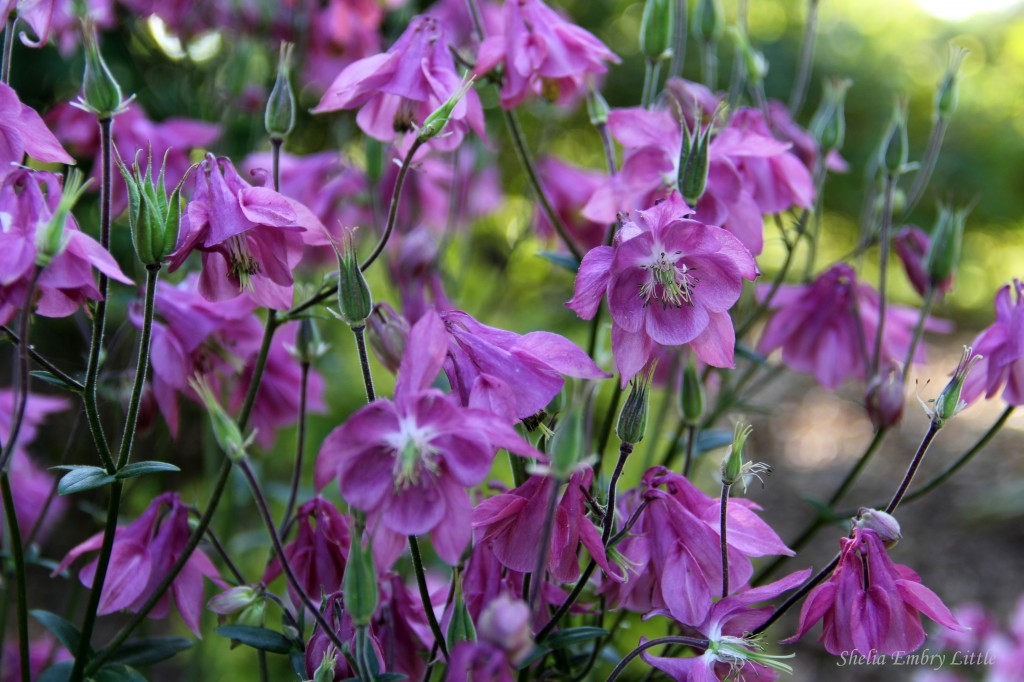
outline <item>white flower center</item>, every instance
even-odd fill
[[[422,472],[436,473],[438,469],[436,459],[437,451],[430,442],[435,435],[432,429],[419,425],[411,416],[402,416],[399,421],[399,430],[388,439],[396,454],[393,470],[396,491],[400,491],[410,486],[418,484]]]
[[[648,280],[639,286],[639,293],[646,307],[653,300],[660,301],[665,306],[680,307],[684,304],[693,305],[693,291],[700,280],[693,276],[696,269],[688,267],[682,260],[683,252],[679,250],[670,252],[661,249],[655,251],[658,255],[641,268],[648,271]]]

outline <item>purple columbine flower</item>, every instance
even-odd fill
[[[609,378],[582,349],[560,335],[541,331],[521,335],[482,324],[463,311],[450,310],[441,313],[450,342],[445,371],[454,392],[458,394],[464,405],[486,409],[500,415],[511,422],[529,417],[544,409],[565,384],[562,375],[588,379]]]
[[[25,295],[38,258],[37,236],[47,225],[57,208],[62,196],[62,185],[59,177],[51,173],[18,168],[0,178],[0,323],[8,323],[24,304]],[[131,284],[114,259],[97,241],[80,231],[73,216],[69,215],[65,223],[59,249],[42,271],[37,284],[36,314],[48,317],[66,317],[77,311],[88,300],[100,300],[100,293],[95,282],[93,268],[122,283]]]
[[[850,376],[865,381],[879,320],[879,299],[877,291],[867,284],[859,282],[852,267],[839,262],[807,285],[782,285],[771,302],[771,308],[776,311],[767,324],[758,346],[759,352],[766,354],[781,347],[784,361],[790,368],[800,372],[813,373],[820,384],[832,391]],[[918,317],[918,310],[889,304],[886,308],[886,319],[881,351],[881,362],[904,362]],[[937,332],[949,331],[949,324],[929,317],[925,324],[925,330]],[[923,344],[917,347],[913,362],[924,361]]]
[[[462,80],[456,71],[444,25],[434,17],[422,15],[413,18],[406,30],[388,51],[355,62],[342,71],[327,90],[313,113],[360,108],[355,121],[367,135],[385,142],[396,142],[402,134],[413,130],[460,88]],[[451,151],[460,145],[464,135],[471,129],[481,138],[486,137],[482,108],[475,91],[470,90],[455,107],[446,129],[447,135],[433,138],[431,144],[440,150]]]
[[[466,488],[482,483],[489,470],[497,447],[525,456],[542,456],[517,434],[509,422],[489,411],[462,407],[453,396],[430,387],[441,369],[450,344],[443,323],[436,312],[430,311],[413,326],[399,370],[393,400],[378,399],[358,411],[326,438],[316,461],[315,484],[318,490],[337,477],[342,497],[355,508],[380,514],[380,521],[388,530],[408,536],[430,533],[438,556],[454,566],[471,537],[470,516],[472,505]]]
[[[753,257],[735,236],[725,230],[686,218],[693,212],[674,191],[668,199],[645,211],[636,211],[617,233],[614,246],[597,247],[586,254],[577,275],[574,296],[566,305],[584,319],[592,319],[605,295],[612,319],[612,348],[623,386],[644,367],[659,346],[679,346],[688,343],[702,361],[718,367],[733,367],[735,333],[728,311],[740,297],[743,279],[753,280],[759,273]]]
[[[587,86],[587,79],[606,74],[608,62],[619,63],[619,58],[591,33],[567,21],[540,0],[507,0],[504,5],[504,30],[488,37],[480,44],[475,73],[485,74],[500,64],[504,64],[504,75],[501,93],[501,106],[506,109],[513,109],[531,96],[539,95],[565,105]]]
[[[135,611],[141,607],[183,552],[191,533],[188,522],[189,512],[176,493],[165,493],[156,497],[142,515],[128,526],[119,526],[115,533],[113,550],[97,613],[104,615],[122,610]],[[202,550],[196,549],[156,606],[149,614],[150,618],[159,619],[165,616],[172,598],[188,628],[199,638],[199,622],[203,607],[203,577],[208,578],[223,586],[216,568]],[[80,555],[100,549],[105,535],[101,532],[71,549],[54,571],[54,575],[66,570]],[[97,563],[95,559],[80,570],[79,578],[86,587],[92,586]]]
[[[407,585],[399,575],[393,573],[380,578],[381,603],[373,621],[389,671],[402,673],[412,679],[420,679],[426,667],[423,652],[431,649],[434,639],[417,587]],[[448,584],[444,583],[440,588],[430,590],[432,606],[443,608],[448,592]],[[432,576],[428,576],[428,584]]]
[[[835,655],[854,652],[864,655],[890,655],[911,653],[923,644],[925,637],[919,614],[923,614],[946,628],[957,631],[964,629],[937,595],[922,584],[919,576],[908,567],[894,564],[889,557],[883,540],[875,531],[865,528],[856,528],[850,538],[841,538],[841,554],[839,563],[829,579],[809,592],[802,608],[797,634],[785,641],[794,641],[800,638],[819,620],[823,620],[823,630],[821,638],[827,651]]]
[[[7,85],[0,83],[0,172],[7,173],[10,164],[21,164],[25,154],[39,161],[74,165],[75,161],[63,148],[60,143],[35,110],[21,102],[14,90]]]
[[[180,268],[193,250],[201,251],[203,267],[199,282],[199,292],[210,301],[225,301],[243,292],[260,306],[280,310],[287,310],[292,302],[293,280],[292,271],[303,256],[303,244],[327,244],[327,231],[309,209],[267,187],[252,186],[241,178],[229,159],[208,154],[196,174],[196,190],[184,214],[176,250],[170,257],[170,271]]]
[[[962,397],[965,402],[971,403],[984,393],[987,399],[992,399],[1002,388],[1002,399],[1009,405],[1024,405],[1024,282],[1016,278],[1012,283],[1001,288],[994,298],[995,320],[991,326],[979,335],[972,346],[976,353],[982,356],[973,372],[969,373],[964,383]]]

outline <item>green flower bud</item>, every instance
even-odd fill
[[[682,126],[682,145],[680,155],[678,178],[678,189],[687,203],[691,206],[695,206],[703,195],[706,189],[709,167],[709,145],[712,129],[711,123],[702,127],[699,115],[695,121],[692,132],[684,122]]]
[[[640,32],[640,48],[645,57],[652,62],[662,61],[671,58],[673,51],[675,28],[675,0],[646,0],[643,11]]]
[[[837,150],[842,148],[845,136],[845,103],[846,93],[853,83],[848,79],[826,79],[824,83],[822,99],[818,109],[813,116],[810,126],[810,131],[818,142],[823,155],[832,150]]]
[[[281,42],[280,52],[275,83],[268,99],[264,120],[267,133],[274,139],[283,139],[294,129],[296,114],[296,103],[290,80],[290,63],[294,45],[288,42]]]
[[[722,11],[717,0],[697,0],[693,10],[692,32],[695,38],[704,42],[717,40],[721,35],[723,27]]]
[[[909,149],[907,126],[907,106],[905,100],[899,99],[894,107],[893,116],[885,135],[879,153],[879,163],[890,175],[895,176],[902,174],[907,168]]]
[[[428,116],[419,130],[416,140],[423,143],[441,134],[451,117],[457,105],[472,87],[475,80],[475,76],[468,76],[462,82],[459,88],[437,109]]]
[[[704,415],[704,390],[703,385],[698,375],[692,356],[684,370],[680,395],[680,405],[685,423],[691,426],[699,425]]]
[[[36,238],[36,256],[35,263],[39,268],[47,267],[54,257],[60,254],[64,247],[64,233],[67,220],[74,206],[85,191],[91,181],[87,180],[83,181],[83,174],[77,169],[71,169],[68,173],[58,205],[46,225],[37,231]]]
[[[199,397],[209,414],[215,440],[224,453],[233,461],[238,462],[247,455],[247,448],[251,443],[254,436],[243,437],[236,421],[226,413],[206,381],[198,375],[189,380],[189,384]]]
[[[930,279],[931,286],[935,289],[939,289],[950,283],[959,264],[966,218],[969,208],[956,209],[940,204],[938,218],[931,236],[931,244],[926,257],[925,267]]]
[[[308,317],[304,317],[300,321],[295,343],[294,345],[286,344],[285,348],[299,364],[310,364],[324,355],[329,350],[330,346],[323,342],[315,319]]]
[[[236,624],[254,627],[264,627],[266,623],[265,610],[266,602],[262,599],[245,608],[240,612],[236,620]]]
[[[367,626],[371,621],[377,608],[379,596],[373,557],[372,544],[364,548],[360,538],[354,538],[350,548],[349,560],[346,566],[343,583],[346,608],[355,626]]]
[[[736,25],[730,27],[729,31],[735,41],[738,54],[742,59],[747,78],[751,83],[758,84],[762,82],[768,71],[768,64],[763,54],[752,46],[746,34],[740,26]]]
[[[958,92],[959,70],[964,60],[969,53],[968,49],[950,44],[949,49],[949,64],[935,95],[935,115],[938,119],[946,121],[950,118],[958,103]]]
[[[367,283],[362,273],[355,251],[352,230],[345,230],[343,234],[341,251],[334,245],[339,267],[338,296],[339,309],[341,318],[352,327],[363,326],[372,311],[372,297]]]
[[[610,109],[608,103],[599,91],[593,89],[589,90],[586,103],[588,116],[591,124],[595,127],[607,124],[608,117]]]
[[[175,248],[178,236],[181,212],[180,191],[191,169],[188,170],[168,197],[165,185],[166,152],[158,178],[153,179],[152,170],[152,154],[150,153],[145,174],[141,172],[137,155],[130,170],[120,158],[116,162],[126,184],[129,198],[128,217],[134,247],[139,260],[147,266],[159,265]]]
[[[312,682],[334,682],[335,676],[335,669],[337,658],[337,652],[333,646],[328,646],[323,655],[321,663],[314,673]]]
[[[936,399],[927,403],[922,402],[925,411],[936,428],[942,428],[948,420],[954,417],[966,407],[966,403],[960,399],[964,382],[969,372],[975,363],[982,359],[981,355],[974,354],[972,347],[964,346],[963,354],[950,380]]]
[[[109,118],[122,112],[131,99],[125,100],[120,86],[103,59],[99,47],[95,24],[90,20],[83,20],[83,39],[85,54],[85,67],[83,77],[83,95],[74,103],[80,108],[94,114],[101,119]]]
[[[230,615],[242,611],[257,602],[260,596],[259,590],[248,584],[227,589],[210,599],[207,605],[208,609],[220,615]]]
[[[743,450],[746,442],[753,430],[751,426],[739,421],[735,426],[733,442],[721,465],[721,472],[722,482],[726,485],[732,485],[738,481],[744,473],[745,467],[744,454]]]
[[[472,618],[469,613],[462,590],[461,577],[456,571],[454,590],[455,599],[452,613],[446,635],[446,639],[449,649],[453,649],[459,642],[465,641],[476,642],[477,634]]]
[[[558,424],[550,441],[548,452],[551,458],[551,474],[556,480],[565,481],[570,477],[583,457],[584,438],[583,433],[583,418],[581,406],[576,405],[565,412]]]
[[[621,442],[635,445],[643,439],[647,425],[649,409],[649,386],[654,367],[652,365],[644,375],[635,377],[630,383],[630,391],[620,412],[616,427],[616,434]]]

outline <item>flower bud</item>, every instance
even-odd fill
[[[891,363],[888,368],[882,370],[871,381],[867,387],[865,399],[865,408],[873,424],[876,429],[894,426],[901,420],[904,403],[904,381],[902,373],[896,363]]]
[[[285,348],[299,364],[310,364],[324,355],[329,349],[329,345],[323,342],[315,319],[310,317],[304,317],[300,321],[294,345],[286,344]]]
[[[320,664],[315,671],[312,682],[334,682],[337,657],[337,650],[332,646],[328,646],[324,653]]]
[[[74,103],[80,108],[94,114],[101,119],[107,119],[122,112],[128,101],[124,99],[121,88],[104,61],[99,48],[95,24],[86,19],[83,23],[83,39],[85,54],[85,67],[83,77],[83,95]]]
[[[721,36],[723,25],[722,12],[717,0],[697,0],[693,10],[693,17],[692,32],[695,38],[704,42],[717,40]]]
[[[620,412],[616,427],[616,435],[621,442],[635,445],[643,439],[647,426],[649,407],[649,386],[654,367],[653,362],[644,375],[639,375],[631,380],[629,393]]]
[[[891,514],[881,511],[868,508],[861,508],[854,522],[855,528],[870,530],[876,533],[886,546],[890,548],[902,539],[901,531],[899,523]]]
[[[583,434],[583,419],[581,406],[576,405],[565,412],[560,420],[550,441],[548,452],[551,458],[551,475],[558,481],[565,481],[571,476],[583,456],[584,439]]]
[[[588,116],[591,124],[595,127],[607,124],[608,117],[610,109],[608,103],[600,92],[595,89],[589,89],[586,103]]]
[[[365,626],[370,623],[376,611],[379,597],[373,557],[372,546],[364,547],[359,538],[353,538],[343,580],[346,608],[355,626]]]
[[[338,299],[340,316],[348,324],[353,327],[358,327],[363,325],[372,312],[372,300],[370,290],[361,270],[355,251],[353,240],[353,230],[346,229],[343,233],[341,251],[335,245],[335,251],[339,266]]]
[[[40,267],[46,267],[54,257],[60,254],[64,246],[64,233],[67,220],[73,208],[91,181],[86,179],[83,183],[83,174],[78,169],[71,169],[68,173],[58,205],[46,225],[36,232],[36,252],[35,264]]]
[[[131,169],[119,158],[117,164],[126,184],[129,199],[128,218],[134,247],[139,260],[146,265],[158,265],[176,248],[181,212],[180,191],[191,169],[188,170],[168,197],[165,186],[166,152],[158,178],[153,179],[152,170],[152,156],[150,152],[145,175],[141,172],[137,154]]]
[[[928,404],[921,401],[926,413],[932,420],[932,424],[937,428],[942,428],[948,420],[952,418],[966,407],[966,403],[960,399],[964,382],[973,365],[983,357],[973,353],[972,347],[964,346],[963,353],[951,379],[940,393],[938,397]]]
[[[754,84],[758,84],[762,82],[768,71],[768,64],[762,52],[752,47],[746,34],[740,26],[730,26],[729,31],[735,42],[738,54],[742,59],[747,79]]]
[[[699,425],[704,415],[704,390],[692,357],[684,369],[680,397],[680,405],[684,421],[687,425],[694,426]]]
[[[901,99],[896,102],[892,118],[880,148],[879,162],[889,175],[894,176],[902,174],[907,168],[909,149],[907,126],[907,116],[906,101]]]
[[[969,51],[965,48],[949,44],[949,64],[935,95],[935,115],[939,120],[948,121],[957,106],[958,98],[958,90],[959,70]]]
[[[368,339],[371,347],[379,360],[391,373],[396,373],[401,361],[409,334],[410,326],[405,317],[396,312],[390,304],[381,302],[375,305],[372,314],[367,320]]]
[[[738,421],[734,429],[734,438],[729,451],[724,458],[721,465],[721,475],[723,484],[731,486],[743,476],[745,471],[744,450],[745,444],[753,430],[751,426]]]
[[[852,84],[850,79],[827,79],[824,83],[822,100],[810,123],[810,131],[817,141],[823,154],[842,148],[845,137],[845,101],[846,93]]]
[[[477,642],[477,633],[473,621],[466,604],[461,585],[461,576],[456,572],[454,590],[455,597],[453,608],[446,635],[446,639],[449,649],[453,649],[457,643],[464,641]]]
[[[953,278],[959,263],[966,218],[969,208],[955,209],[945,205],[940,205],[938,218],[931,237],[931,244],[924,264],[932,287],[942,290],[947,290],[951,287]]]
[[[216,595],[208,601],[207,608],[211,611],[220,615],[231,615],[243,610],[256,602],[259,597],[259,591],[251,585],[243,585],[228,589]]]
[[[290,63],[294,45],[288,42],[281,42],[276,80],[268,99],[264,119],[266,131],[272,139],[283,139],[293,130],[296,116],[296,103],[290,80]]]
[[[709,144],[712,127],[710,123],[702,128],[700,118],[698,114],[692,131],[684,122],[682,126],[682,145],[680,155],[678,178],[678,188],[686,202],[691,206],[696,206],[706,189],[709,167]]]
[[[643,11],[640,32],[640,49],[644,56],[651,62],[657,62],[671,58],[674,44],[676,11],[675,10],[675,0],[646,0]]]
[[[237,422],[226,413],[213,393],[208,383],[201,376],[197,375],[188,382],[204,405],[209,415],[215,439],[222,451],[233,461],[238,461],[245,457],[247,447],[251,444],[252,436],[244,438],[238,426]]]
[[[454,111],[456,107],[473,85],[475,77],[469,75],[440,107],[428,116],[419,130],[417,137],[418,142],[424,143],[442,133]]]
[[[506,592],[487,603],[479,618],[479,632],[481,639],[504,649],[509,655],[510,662],[515,666],[530,654],[534,647],[530,626],[530,610],[526,603],[521,600],[511,598]]]

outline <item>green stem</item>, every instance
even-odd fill
[[[888,266],[890,246],[890,234],[892,222],[893,202],[896,183],[894,176],[886,175],[883,193],[882,223],[879,237],[880,245],[879,300],[878,320],[874,344],[874,353],[872,357],[871,373],[872,377],[877,374],[881,361],[882,343],[884,335],[887,299]]]
[[[728,505],[731,489],[731,484],[723,483],[720,502],[720,538],[722,569],[722,599],[728,597],[730,588],[727,531]]]
[[[12,9],[6,21],[3,44],[2,65],[0,68],[0,79],[5,84],[9,85],[10,81],[11,66],[14,40],[15,26],[17,19],[14,11]]]
[[[634,449],[634,445],[623,441],[620,445],[620,452],[616,465],[609,483],[607,498],[607,502],[602,535],[602,543],[606,545],[610,540],[614,524],[616,497],[616,490],[618,481],[622,473],[627,459]]]
[[[19,385],[17,396],[17,404],[14,410],[7,441],[0,456],[0,472],[4,472],[16,449],[28,402],[30,385],[29,362],[29,324],[32,312],[32,305],[37,285],[41,272],[40,268],[34,266],[32,276],[25,293],[25,297],[19,321],[20,329],[20,339],[18,343],[18,351],[15,364]]]
[[[598,471],[602,460],[609,441],[613,426],[616,421],[617,409],[622,396],[623,390],[622,384],[618,377],[615,378],[615,386],[611,400],[603,421],[596,451],[598,460],[593,468]]]
[[[444,658],[448,661],[449,655],[443,632],[435,616],[426,580],[424,565],[418,542],[414,535],[409,535],[408,539],[414,568],[422,604],[435,640]]]
[[[892,514],[900,504],[910,485],[931,443],[941,428],[934,420],[930,423],[929,428],[921,442],[916,453],[909,466],[899,487],[891,500],[885,510],[887,513]]]
[[[903,380],[905,386],[913,360],[918,346],[923,336],[924,329],[935,300],[937,293],[935,287],[929,285],[927,289],[919,316],[906,357],[903,368]]]
[[[584,569],[571,592],[558,608],[548,621],[541,629],[534,638],[536,643],[541,643],[548,637],[557,625],[560,620],[566,615],[585,587],[597,566],[596,562],[592,558]]]
[[[788,108],[790,116],[795,120],[799,115],[804,103],[809,83],[815,48],[817,17],[819,0],[808,0],[808,11],[798,66]]]
[[[276,136],[271,136],[272,160],[272,178],[275,191],[280,192],[280,158],[283,142],[283,138]]]
[[[368,354],[365,341],[365,327],[361,325],[352,327],[355,338],[359,356],[362,375],[366,396],[368,404],[376,399],[373,381],[369,363]]]
[[[695,443],[698,431],[698,427],[694,425],[686,425],[686,443],[684,464],[682,472],[684,477],[689,478],[694,458]]]
[[[702,73],[702,83],[714,92],[717,88],[717,41],[712,39],[701,41]]]
[[[707,649],[710,645],[709,640],[678,636],[668,636],[651,640],[639,645],[625,656],[617,665],[607,679],[607,682],[614,682],[624,670],[632,660],[648,649],[666,644],[682,644],[689,647],[701,649]]]
[[[365,272],[377,259],[386,247],[394,230],[397,219],[397,214],[406,178],[414,156],[423,143],[418,137],[412,143],[401,164],[391,198],[385,230],[370,256],[360,265],[360,269]]]
[[[63,382],[71,389],[80,393],[84,390],[84,386],[78,381],[66,373],[29,346],[28,351],[30,358],[41,367],[52,374]],[[0,328],[11,340],[15,344],[20,344],[20,336],[6,325],[1,325]]]
[[[901,220],[905,220],[921,199],[933,173],[941,148],[946,130],[948,126],[948,121],[936,115],[934,118],[927,148],[919,169],[908,193],[906,203],[901,215]]]
[[[27,596],[25,565],[19,525],[8,474],[4,471],[0,471],[0,486],[2,490],[4,511],[10,538],[11,551],[14,560],[16,588],[18,638],[18,646],[20,661],[21,678],[22,682],[31,682],[30,672],[31,670],[29,644]]]
[[[304,360],[301,364],[300,401],[298,418],[296,452],[288,501],[280,525],[279,534],[284,535],[289,524],[296,504],[303,466],[306,432],[308,378],[311,364]]]
[[[147,277],[145,289],[144,316],[134,382],[126,418],[117,465],[120,470],[129,462],[137,424],[142,395],[148,371],[153,321],[155,309],[155,295],[161,265],[147,265]]]
[[[675,7],[675,31],[673,52],[670,64],[669,74],[669,78],[678,77],[682,75],[684,69],[687,43],[688,21],[687,0],[676,0]]]

